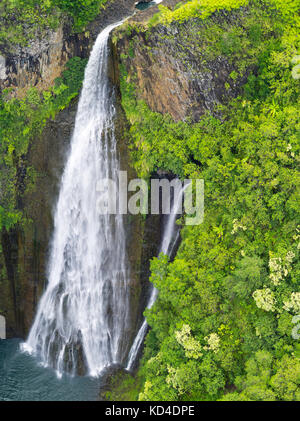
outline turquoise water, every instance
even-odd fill
[[[136,8],[140,10],[144,10],[156,4],[154,1],[148,2],[144,2],[143,1],[139,2],[136,6]]]
[[[99,379],[88,377],[73,377],[65,375],[60,379],[58,379],[54,370],[40,366],[35,358],[29,355],[20,352],[19,348],[21,341],[17,339],[0,340],[0,401],[93,401],[98,400],[100,388],[100,383]]]

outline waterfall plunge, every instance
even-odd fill
[[[87,67],[77,113],[74,132],[71,143],[71,148],[62,179],[54,222],[54,233],[49,266],[48,284],[45,292],[41,299],[36,317],[28,338],[23,348],[39,357],[44,365],[54,367],[59,375],[64,371],[75,373],[82,370],[83,364],[90,375],[97,375],[106,367],[115,363],[122,363],[127,354],[126,335],[129,329],[129,270],[127,266],[125,235],[122,215],[99,215],[95,206],[100,195],[97,191],[97,181],[108,178],[118,180],[119,165],[113,121],[115,116],[113,91],[108,78],[108,40],[111,30],[123,22],[109,26],[100,33],[93,48]]]
[[[75,374],[84,366],[90,375],[97,376],[107,367],[113,364],[124,364],[128,353],[129,311],[129,270],[127,263],[125,234],[122,215],[99,215],[96,206],[101,198],[97,192],[97,184],[99,180],[109,178],[117,181],[120,168],[114,131],[114,122],[115,112],[113,91],[108,78],[108,40],[110,32],[123,22],[119,22],[104,29],[97,38],[86,69],[84,81],[77,112],[74,132],[71,143],[71,148],[62,179],[60,191],[54,219],[54,232],[49,265],[48,284],[40,302],[35,320],[26,343],[22,347],[24,351],[37,355],[45,366],[50,366],[55,368],[59,376],[65,371]],[[177,211],[182,199],[185,186],[174,203],[167,222],[160,251],[171,256],[179,236],[179,229],[176,225]],[[131,347],[126,364],[128,370],[132,369],[148,327],[145,319]],[[149,299],[147,308],[151,308],[157,298],[157,291],[153,286]]]

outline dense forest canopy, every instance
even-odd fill
[[[201,19],[206,19],[210,42],[205,45],[205,36],[199,31],[197,40],[189,32],[190,43],[202,42],[207,56],[222,56],[239,65],[239,70],[230,76],[234,79],[244,72],[249,63],[255,63],[255,71],[250,75],[241,95],[219,110],[221,117],[205,114],[198,123],[174,122],[171,118],[151,111],[146,104],[137,99],[134,83],[129,84],[127,75],[123,67],[122,91],[123,105],[132,124],[133,160],[140,175],[146,176],[161,167],[182,177],[203,178],[205,182],[205,219],[202,225],[183,228],[181,246],[174,261],[169,264],[167,257],[155,258],[152,263],[151,280],[159,291],[159,298],[152,309],[145,312],[151,328],[146,340],[146,346],[139,374],[142,387],[139,400],[300,400],[300,343],[291,335],[296,321],[293,316],[300,314],[299,263],[300,236],[299,213],[299,28],[299,1],[197,1],[193,0],[171,11],[162,5],[160,13],[151,20],[150,28],[157,24],[172,25],[197,18],[204,8]],[[241,12],[242,28],[209,22],[209,15],[217,9],[231,9],[243,5],[248,8]]]

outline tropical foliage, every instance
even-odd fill
[[[129,84],[124,64],[121,69],[123,77],[121,85],[123,106],[131,123],[132,157],[135,167],[141,176],[147,176],[161,167],[181,177],[202,178],[205,182],[205,222],[198,226],[185,226],[182,231],[182,243],[174,261],[170,263],[165,255],[153,259],[151,280],[159,291],[159,297],[152,310],[146,310],[146,316],[151,329],[147,337],[143,360],[138,375],[144,378],[144,386],[138,397],[142,400],[300,400],[300,344],[292,335],[296,315],[300,313],[299,263],[300,237],[299,212],[299,151],[300,147],[299,102],[300,87],[295,58],[299,53],[299,21],[296,12],[296,2],[271,1],[267,2],[250,2],[248,7],[259,8],[262,3],[268,3],[274,19],[272,37],[259,37],[257,29],[243,28],[244,33],[255,40],[257,73],[250,75],[241,95],[219,110],[219,118],[206,114],[197,123],[173,121],[171,117],[152,112],[144,102],[137,100],[134,83]],[[183,21],[182,12],[197,3],[215,5],[228,3],[231,7],[242,2],[200,2],[191,1],[172,12],[161,9],[160,23],[173,24],[173,18]],[[220,40],[227,38],[228,33],[217,33]],[[256,24],[263,29],[264,23],[258,20]],[[240,49],[241,60],[246,49]],[[233,44],[231,54],[237,51]],[[228,54],[225,48],[219,54]]]
[[[56,29],[62,18],[71,18],[73,22],[74,31],[80,31],[86,26],[88,22],[95,18],[107,0],[74,0],[70,1],[64,0],[1,0],[0,5],[0,43],[7,44],[17,44],[25,46],[32,40],[38,37],[42,38],[48,29]]]

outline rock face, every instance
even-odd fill
[[[35,86],[41,89],[46,89],[53,85],[55,79],[60,76],[65,64],[71,57],[78,56],[82,58],[87,58],[97,36],[102,29],[109,24],[117,21],[132,14],[134,9],[135,0],[110,0],[99,16],[91,23],[87,27],[83,33],[76,34],[72,33],[71,23],[67,21],[62,22],[60,27],[54,31],[50,29],[42,39],[36,39],[31,41],[27,47],[0,45],[0,92],[5,88],[14,87],[13,95],[22,96],[24,90],[31,86]]]
[[[38,300],[43,290],[46,278],[46,267],[52,228],[52,213],[58,192],[59,182],[75,119],[77,101],[74,100],[68,109],[61,112],[54,121],[49,121],[42,135],[32,143],[24,164],[25,168],[31,166],[36,172],[37,176],[33,187],[25,190],[21,198],[23,211],[29,222],[8,232],[3,229],[2,234],[2,248],[3,254],[0,255],[0,264],[4,273],[0,278],[0,307],[7,319],[7,337],[24,337],[28,331],[33,319]]]
[[[143,20],[148,19],[157,10],[153,8],[131,18],[128,24],[133,24],[130,35],[122,34],[122,28],[119,29],[120,37],[117,46],[119,57],[127,57],[122,60],[128,74],[128,81],[135,84],[138,97],[147,103],[151,110],[162,113],[168,113],[176,120],[183,120],[190,116],[194,122],[207,111],[214,114],[216,105],[227,103],[229,99],[238,95],[242,86],[246,81],[253,68],[246,69],[242,76],[232,77],[238,67],[238,63],[232,63],[229,56],[215,53],[213,42],[207,42],[209,28],[206,21],[196,18],[184,23],[173,23],[169,26],[158,25],[145,32],[143,28]],[[241,18],[245,12],[242,8],[238,11],[228,14],[220,12],[213,15],[209,20],[209,25],[218,25],[222,27],[238,27],[241,23]],[[138,23],[140,29],[135,29]]]
[[[130,324],[131,327],[128,339],[128,343],[132,343],[137,332],[142,322],[144,310],[148,301],[150,290],[149,291],[150,261],[153,257],[158,255],[162,235],[163,219],[158,215],[147,215],[146,219],[140,215],[136,215],[126,214],[124,220],[126,233],[127,253],[131,271],[130,288],[130,315],[131,319]],[[129,125],[121,105],[121,99],[119,85],[120,76],[119,72],[118,59],[112,42],[110,46],[112,51],[109,70],[112,82],[115,87],[116,97],[116,110],[115,131],[118,142],[118,147],[120,159],[120,169],[127,172],[128,182],[133,179],[137,179],[137,175],[131,164],[128,145],[129,139],[128,134]],[[135,193],[128,193],[128,200]]]
[[[1,51],[5,56],[5,71],[2,71],[1,84],[1,88],[14,87],[14,94],[21,96],[24,90],[29,86],[35,86],[41,89],[46,89],[53,85],[54,80],[59,76],[65,64],[69,58],[75,55],[82,56],[86,54],[86,48],[88,47],[89,41],[85,34],[78,35],[75,43],[65,38],[64,27],[62,26],[55,31],[49,31],[45,39],[32,41],[28,47],[15,47],[13,51],[6,51],[2,47]]]

